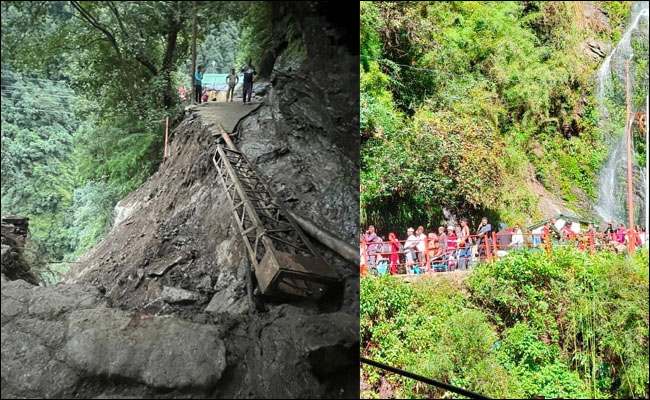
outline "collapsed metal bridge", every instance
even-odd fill
[[[232,211],[250,257],[252,269],[247,275],[247,286],[250,310],[254,309],[253,293],[254,291],[253,272],[262,295],[273,297],[301,297],[317,300],[325,293],[329,286],[339,281],[338,275],[316,250],[271,189],[261,180],[246,158],[236,147],[221,125],[216,125],[223,143],[218,142],[213,159],[221,183],[230,202]]]

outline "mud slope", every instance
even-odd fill
[[[182,122],[171,132],[170,157],[147,182],[116,205],[114,229],[73,266],[63,284],[44,288],[2,278],[2,397],[272,397],[358,397],[359,283],[356,267],[317,243],[318,248],[341,276],[341,284],[320,302],[267,303],[268,312],[248,313],[244,273],[251,266],[211,161],[214,145],[212,119],[203,118],[194,110],[188,110]],[[307,53],[297,56],[278,46],[268,84],[258,84],[257,108],[236,124],[237,144],[289,208],[310,219],[350,243],[354,243],[359,219],[358,110],[358,50],[348,44],[346,29],[333,23],[312,2],[293,6],[283,2],[273,6],[276,21],[296,19],[299,25],[294,34],[302,38]],[[38,380],[24,378],[38,370]]]

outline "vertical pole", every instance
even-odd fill
[[[626,62],[626,126],[627,148],[627,168],[628,190],[628,249],[631,254],[633,254],[635,249],[634,224],[633,207],[633,193],[632,170],[631,138],[629,93],[629,59]]]
[[[498,250],[499,250],[497,242],[497,233],[494,231],[492,231],[493,245],[493,255],[495,259],[497,258],[498,254]]]
[[[193,17],[192,40],[192,60],[191,81],[192,85],[191,96],[191,100],[190,104],[195,104],[195,84],[196,62],[196,48],[197,26],[197,19],[196,0],[193,3]]]
[[[488,236],[487,233],[483,235],[484,243],[486,250],[486,256],[487,260],[490,260],[491,258],[491,250],[489,244]]]
[[[589,243],[591,254],[593,254],[595,253],[594,244],[595,240],[594,236],[594,232],[593,231],[589,233]]]
[[[648,155],[650,155],[650,143],[649,145],[650,132],[648,129],[648,121],[650,118],[650,114],[648,114],[648,100],[650,96],[646,95],[645,100],[645,180],[646,184],[645,191],[645,230],[646,244],[648,240],[648,231],[650,227],[650,194],[648,191],[648,187],[650,183],[650,176],[647,174],[650,173],[650,161]]]
[[[168,156],[168,117],[166,117],[166,123],[165,138],[164,157],[165,161]]]

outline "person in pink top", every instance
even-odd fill
[[[620,244],[624,244],[625,242],[625,237],[627,232],[624,225],[621,222],[620,224],[619,222],[618,227],[616,234],[616,241]]]

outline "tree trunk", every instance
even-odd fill
[[[171,71],[173,64],[173,60],[177,42],[178,33],[181,27],[181,22],[173,17],[170,17],[170,30],[168,36],[167,45],[161,69],[166,83],[165,90],[163,97],[164,107],[169,110],[174,104]]]
[[[192,60],[191,81],[192,85],[191,96],[191,104],[195,104],[195,82],[196,60],[196,48],[197,26],[197,19],[196,0],[193,3],[193,20],[192,43]]]

